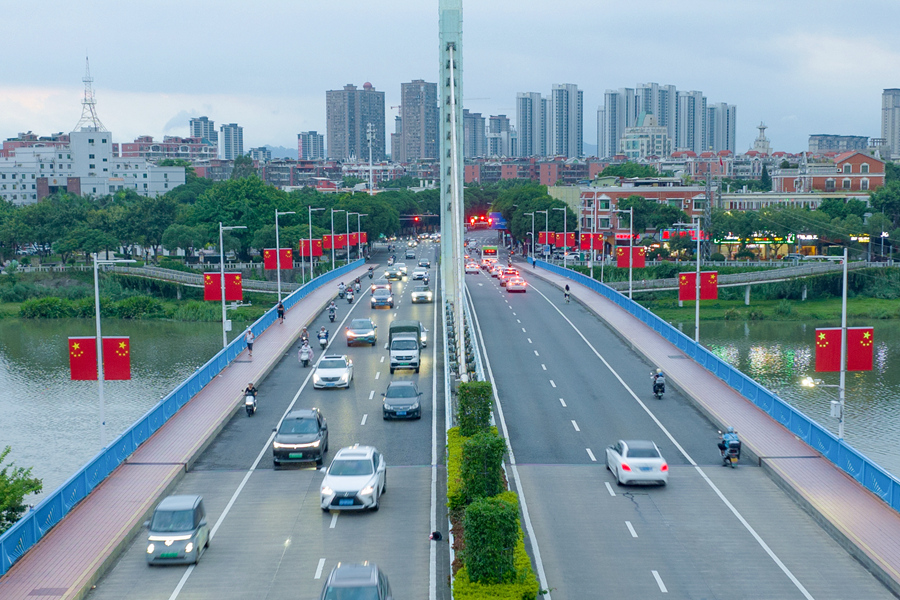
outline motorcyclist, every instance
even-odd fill
[[[326,329],[324,325],[323,325],[317,334],[317,338],[321,340],[323,339],[327,341],[329,334],[328,330]]]
[[[658,368],[654,373],[653,371],[651,375],[653,382],[653,389],[654,393],[663,392],[665,391],[665,376],[662,369]]]
[[[304,359],[311,362],[314,355],[313,350],[309,343],[308,339],[303,341],[301,346],[298,351],[298,359],[302,362]]]
[[[308,345],[309,339],[309,333],[306,327],[303,327],[300,334],[300,339],[301,343],[306,342]]]
[[[361,289],[361,283],[358,277],[354,285],[354,288],[356,293],[359,293]]]
[[[570,297],[570,288],[568,284],[566,284],[565,287],[564,292],[564,296],[566,303],[569,303]]]
[[[348,288],[346,292],[346,298],[348,301],[348,303],[352,303],[354,295],[353,290]]]
[[[342,299],[343,298],[345,291],[346,287],[344,283],[340,282],[338,286],[339,291],[339,295]]]
[[[259,389],[254,386],[253,382],[250,382],[243,392],[245,396],[253,396],[254,398],[257,396],[258,390]]]
[[[369,266],[371,267],[368,268],[368,275],[371,280],[373,277],[374,271],[374,267]]]
[[[737,456],[740,460],[741,447],[741,443],[737,434],[732,426],[726,428],[726,432],[722,434],[720,442],[718,443],[718,447],[724,457],[727,450],[731,442],[737,442]]]

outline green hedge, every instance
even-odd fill
[[[447,435],[448,442],[447,451],[448,489],[447,495],[448,499],[447,506],[452,509],[463,508],[467,505],[467,496],[464,487],[462,475],[463,445],[468,438],[461,435],[458,426],[448,430]],[[498,436],[500,431],[495,427],[491,427],[489,431]]]
[[[475,500],[465,509],[464,526],[464,534],[465,546],[462,558],[471,579],[481,583],[510,583],[516,581],[516,572],[514,564],[514,550],[520,532],[517,503],[498,496]]]
[[[463,484],[463,491],[468,501],[472,502],[480,498],[489,498],[497,495],[505,490],[502,467],[503,457],[506,451],[506,442],[495,431],[483,431],[464,440],[461,465],[461,477]]]
[[[489,430],[492,404],[492,385],[488,382],[468,382],[460,384],[458,394],[457,420],[461,434],[467,437]]]

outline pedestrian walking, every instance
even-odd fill
[[[252,359],[253,345],[255,337],[252,330],[248,329],[245,334],[244,337],[249,353],[249,355]]]
[[[280,319],[280,323],[284,323],[285,309],[283,303],[279,301],[276,308],[278,317]]]

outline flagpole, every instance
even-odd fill
[[[629,299],[632,299],[633,293],[633,237],[633,205],[629,209]]]
[[[294,211],[280,212],[276,209],[275,210],[276,240],[276,254],[277,280],[278,302],[280,303],[282,298],[281,287],[281,273],[280,250],[279,223],[278,216],[283,215],[296,214]]]
[[[696,235],[697,247],[695,287],[695,342],[699,344],[699,338],[700,300],[700,291],[701,287],[700,274],[700,220],[699,217],[696,223]]]
[[[845,396],[845,384],[847,349],[847,295],[848,273],[848,250],[845,246],[843,258],[843,270],[841,332],[840,380],[839,381],[839,400],[840,406],[839,427],[838,436],[839,440],[843,440],[844,436],[844,418]]]

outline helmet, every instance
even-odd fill
[[[734,428],[731,426],[730,425],[727,429],[727,433],[734,433]]]
[[[661,374],[663,373],[661,368],[657,368],[656,371],[657,374]]]

